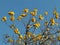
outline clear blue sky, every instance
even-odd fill
[[[0,18],[4,16],[5,16],[9,17],[7,13],[9,13],[7,12],[11,10],[15,12],[15,16],[19,15],[24,8],[30,8],[28,9],[33,10],[35,8],[36,8],[41,12],[39,13],[44,13],[42,12],[47,11],[51,13],[55,6],[57,8],[58,12],[60,12],[59,8],[60,10],[60,0],[0,0]],[[0,45],[5,45],[2,41],[2,35],[8,33],[9,34],[13,34],[13,33],[9,27],[5,24],[1,22],[0,23]]]

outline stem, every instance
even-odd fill
[[[26,28],[26,36],[25,45],[27,45],[27,34],[28,30]]]

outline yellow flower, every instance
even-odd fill
[[[9,42],[13,42],[13,39],[9,38],[8,41]]]
[[[37,40],[37,39],[38,38],[34,38],[33,40],[35,44]]]
[[[26,40],[26,35],[24,35],[23,39]]]
[[[13,16],[11,16],[10,20],[13,21],[15,20],[15,17]]]
[[[49,15],[48,14],[47,10],[46,12],[44,12],[45,15]]]
[[[26,43],[22,44],[25,45],[25,44]]]
[[[20,16],[16,19],[19,20],[20,20],[24,17]]]
[[[15,28],[15,25],[14,24],[9,27],[11,28]]]
[[[31,12],[29,13],[33,16],[36,16],[36,12]]]
[[[51,23],[50,27],[51,26],[54,26],[55,24],[56,23]]]
[[[21,35],[17,37],[20,39],[22,39],[24,37]]]
[[[51,18],[50,22],[54,24],[55,22],[54,18]]]
[[[15,41],[18,43],[20,43],[21,40],[19,39]]]
[[[37,37],[37,40],[41,40],[42,37],[38,36],[40,37]]]
[[[2,19],[2,21],[6,21],[7,19],[7,17],[5,15]]]
[[[51,26],[55,25],[55,21],[54,18],[52,18],[50,19],[51,25]]]
[[[33,33],[29,32],[27,32],[27,35],[30,39],[30,37],[34,36]]]
[[[51,44],[47,44],[45,45],[49,45]]]
[[[32,20],[32,22],[36,22],[36,19],[34,17],[30,20]]]
[[[49,29],[51,28],[46,28],[47,31],[51,30]]]
[[[45,39],[48,39],[48,36],[45,36]]]
[[[20,34],[18,30],[18,28],[17,28],[15,29],[14,30],[15,35],[16,34]]]
[[[37,28],[40,26],[40,23],[38,22],[33,25],[33,26]]]
[[[31,37],[34,38],[35,36],[35,34],[31,34]]]
[[[28,36],[29,35],[33,34],[31,32],[27,32]]]
[[[39,11],[35,8],[34,11],[35,12]]]
[[[55,15],[55,18],[58,19],[60,17],[57,15]]]
[[[44,24],[44,25],[48,25],[48,24],[47,20]]]
[[[55,22],[56,26],[58,26],[58,24],[59,23]]]
[[[55,18],[58,19],[59,17],[59,13],[57,11],[55,14]]]
[[[28,31],[27,35],[30,39],[30,36],[32,38],[36,37],[35,36],[33,33],[29,32]]]
[[[27,8],[23,10],[23,12],[28,13],[29,9],[28,10]]]
[[[38,40],[41,40],[42,39],[42,35],[40,34],[38,34],[37,37]]]
[[[60,42],[60,36],[56,38],[58,39],[56,40],[59,40]]]
[[[57,11],[55,9],[53,12],[54,16],[55,15]]]
[[[42,20],[45,18],[40,14],[39,19]]]
[[[14,12],[12,11],[11,11],[7,13],[11,16],[14,16]]]
[[[30,39],[31,35],[30,34],[27,35]]]
[[[28,29],[32,27],[30,26],[29,24],[26,28]]]
[[[27,16],[27,14],[21,14],[22,18],[23,17]]]
[[[49,38],[52,39],[54,38],[52,34]]]

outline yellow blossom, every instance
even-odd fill
[[[22,44],[25,45],[25,44],[26,43]]]
[[[49,15],[48,14],[47,10],[46,12],[44,12],[45,15]]]
[[[37,39],[38,38],[34,38],[33,40],[35,44],[37,40]]]
[[[34,11],[35,12],[39,11],[35,8]]]
[[[35,36],[35,34],[31,34],[31,37],[34,38]]]
[[[30,39],[31,35],[30,34],[27,35]]]
[[[26,28],[28,29],[32,27],[30,26],[29,24]]]
[[[54,26],[55,24],[56,23],[51,23],[50,27],[51,26]]]
[[[36,12],[31,12],[29,13],[33,16],[36,16]]]
[[[50,22],[52,23],[56,23],[55,22],[54,18],[51,18]]]
[[[26,39],[26,35],[24,35],[23,37],[24,41]]]
[[[49,29],[51,28],[46,28],[47,31],[51,30]]]
[[[29,9],[28,10],[27,8],[23,10],[23,12],[28,13]]]
[[[18,43],[20,43],[21,40],[19,39],[15,41]]]
[[[58,19],[59,17],[59,13],[57,11],[55,14],[55,18]]]
[[[23,17],[22,16],[18,16],[17,20],[21,20]]]
[[[9,38],[8,41],[9,42],[13,42],[13,39]]]
[[[10,20],[13,21],[15,20],[15,17],[13,16],[11,16]]]
[[[45,39],[48,39],[48,36],[45,36]]]
[[[54,38],[52,34],[49,38],[52,39]]]
[[[20,39],[22,39],[24,37],[21,35],[17,37]]]
[[[59,13],[55,10],[54,9],[53,14],[54,14],[56,19],[60,18],[59,17]]]
[[[44,18],[40,13],[39,18],[41,20],[45,19]]]
[[[29,35],[33,34],[31,32],[27,32],[28,36]]]
[[[34,17],[30,20],[32,20],[32,22],[36,22],[36,19]]]
[[[38,34],[37,37],[38,40],[41,40],[42,39],[42,35],[40,34]]]
[[[15,28],[15,25],[14,24],[9,27],[11,28]]]
[[[44,24],[45,26],[49,24],[48,23],[47,20]]]
[[[33,25],[33,26],[37,28],[40,26],[40,23],[38,22]]]
[[[7,13],[11,16],[14,16],[14,12],[12,11],[11,11]]]
[[[2,19],[2,21],[6,21],[7,19],[7,17],[5,15]]]
[[[58,26],[58,24],[59,23],[55,22],[55,25]]]
[[[49,45],[51,44],[47,44],[45,45]]]
[[[55,9],[53,12],[54,16],[55,15],[57,11]]]
[[[17,28],[15,29],[14,30],[15,35],[16,34],[20,34],[18,30],[18,28]]]
[[[23,17],[27,16],[27,14],[21,14],[22,18]]]
[[[60,42],[60,36],[56,38],[58,39],[56,40],[59,40]]]

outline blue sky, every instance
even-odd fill
[[[0,18],[4,16],[6,16],[9,17],[9,15],[7,14],[9,11],[14,11],[15,12],[15,15],[17,17],[20,13],[23,13],[21,12],[24,8],[28,8],[28,9],[33,10],[34,8],[37,8],[40,11],[40,13],[43,13],[44,11],[47,11],[51,13],[55,6],[56,7],[59,13],[60,11],[59,9],[60,9],[60,0],[0,0]],[[7,25],[0,21],[0,43],[1,45],[6,45],[1,41],[2,40],[2,35],[6,33],[13,34],[13,32],[11,30]],[[51,16],[51,15],[48,15]],[[0,20],[2,20],[0,19]],[[12,33],[11,33],[12,32]]]

